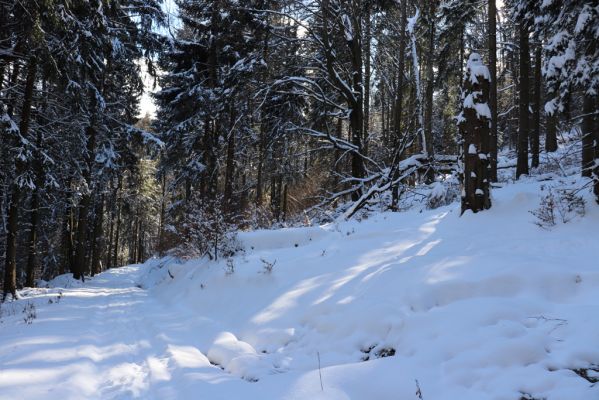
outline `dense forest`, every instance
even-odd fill
[[[167,7],[159,0],[0,0],[0,262],[3,267],[3,299],[15,296],[19,287],[34,287],[38,278],[48,279],[70,271],[77,280],[117,266],[141,262],[156,254],[225,257],[235,251],[235,243],[227,239],[232,231],[324,221],[340,214],[349,218],[371,204],[401,212],[403,198],[421,186],[457,182],[463,212],[478,212],[492,207],[490,193],[501,170],[510,170],[516,180],[539,168],[541,155],[556,152],[565,132],[580,142],[580,172],[599,203],[599,7],[595,0],[178,0],[175,7]],[[139,106],[148,78],[158,111],[153,116]],[[501,154],[513,154],[515,163],[501,162]]]

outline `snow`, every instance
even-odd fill
[[[488,69],[482,62],[481,56],[477,53],[474,52],[470,54],[466,67],[470,74],[468,78],[470,82],[474,84],[479,82],[478,81],[477,77],[481,77],[486,80],[490,80],[490,74]]]
[[[599,360],[599,264],[599,209],[586,191],[586,215],[544,231],[534,224],[530,211],[538,208],[546,183],[528,177],[493,191],[493,207],[483,213],[461,215],[457,202],[434,210],[413,210],[400,213],[377,213],[362,221],[344,221],[316,227],[250,232],[238,235],[246,251],[233,259],[235,273],[225,274],[226,261],[152,259],[146,263],[110,270],[82,283],[65,274],[49,282],[40,281],[42,288],[21,290],[22,299],[2,305],[0,320],[0,399],[357,399],[416,399],[416,379],[425,399],[517,399],[528,396],[550,400],[599,399],[599,388],[573,371],[589,367],[588,377],[594,378]],[[264,273],[263,259],[277,264],[271,273]]]
[[[591,12],[592,14],[591,8],[589,5],[585,4],[583,8],[578,17],[574,32],[578,34],[582,32],[587,24],[592,18]]]

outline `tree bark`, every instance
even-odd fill
[[[72,208],[72,192],[66,195],[66,206],[65,206],[62,238],[63,254],[63,260],[60,271],[61,274],[66,273],[67,269],[70,273],[74,273],[73,260],[73,249],[74,247],[73,242],[74,220]],[[71,183],[69,179],[65,186],[67,190],[71,190]]]
[[[540,130],[541,96],[541,87],[542,89],[541,80],[541,59],[542,55],[541,53],[542,49],[540,44],[538,44],[535,49],[534,83],[534,98],[533,121],[533,128],[530,143],[532,156],[531,167],[536,169],[539,165]]]
[[[497,12],[496,5],[496,0],[488,0],[488,42],[489,60],[490,82],[489,105],[491,113],[490,144],[490,164],[489,179],[493,182],[497,182],[497,168],[498,146],[498,131],[497,90],[497,52],[496,17]]]
[[[8,295],[12,295],[14,299],[17,298],[16,289],[16,254],[18,227],[19,209],[21,197],[21,189],[19,183],[16,179],[23,172],[24,168],[23,161],[15,157],[15,177],[11,185],[11,194],[10,203],[8,207],[8,216],[6,238],[6,244],[5,265],[3,291],[3,301],[7,299]],[[31,57],[29,61],[20,122],[19,127],[20,134],[23,138],[27,138],[30,124],[34,87],[37,69],[37,58]],[[21,143],[15,143],[18,147]]]
[[[227,154],[225,170],[225,175],[224,190],[223,203],[224,211],[228,214],[232,212],[233,210],[232,198],[233,194],[233,179],[235,168],[235,133],[233,127],[231,126],[227,143]],[[233,119],[234,114],[232,109],[231,112],[231,120],[233,126]]]
[[[594,114],[596,111],[594,97],[586,93],[583,96],[583,104],[582,133],[582,176],[587,177],[592,177],[595,164],[595,144],[594,142],[596,135],[594,124],[595,115]]]
[[[116,192],[117,194],[115,201],[116,201],[116,224],[114,229],[115,231],[115,236],[114,240],[112,258],[113,256],[112,263],[112,267],[118,267],[118,261],[119,241],[120,237],[121,215],[121,207],[122,199],[118,194],[122,187],[122,176],[119,175],[118,180]]]
[[[368,149],[370,121],[370,100],[371,68],[371,41],[372,37],[371,32],[371,12],[370,7],[372,6],[368,3],[364,5],[365,9],[364,24],[365,28],[364,45],[364,60],[365,64],[364,71],[364,118],[363,133],[364,153],[368,155]]]
[[[482,65],[479,54],[473,53],[470,57],[465,76],[463,93],[471,99],[471,104],[464,104],[459,125],[463,143],[460,156],[463,165],[462,188],[463,186],[461,209],[463,214],[467,209],[475,213],[491,207],[489,180],[489,147],[490,136],[489,117],[478,113],[478,109],[473,105],[488,105],[490,80],[480,71]],[[471,69],[473,65],[477,69]],[[477,79],[472,79],[473,75]]]
[[[165,245],[164,241],[165,239],[164,235],[164,231],[166,215],[166,173],[164,173],[161,178],[161,199],[159,220],[158,235],[158,254],[162,256],[165,250]],[[112,225],[110,229],[112,230]],[[112,231],[111,235],[112,237]]]
[[[353,178],[362,179],[365,175],[365,168],[362,154],[364,150],[362,140],[363,134],[364,120],[363,105],[364,107],[363,86],[361,35],[361,27],[357,15],[354,15],[352,21],[354,36],[346,42],[351,53],[352,73],[353,77],[352,88],[354,94],[349,102],[350,112],[350,123],[352,138],[352,143],[357,150],[352,153],[351,170]],[[352,193],[352,200],[357,201],[360,197],[362,192],[361,187]],[[358,11],[354,9],[354,14]]]
[[[258,148],[258,162],[257,169],[256,192],[256,197],[255,202],[258,207],[262,205],[263,189],[263,166],[264,162],[265,132],[265,123],[263,120],[260,125],[259,139]]]
[[[423,149],[426,153],[431,166],[434,158],[433,135],[432,129],[433,115],[434,76],[434,71],[433,67],[434,62],[435,42],[435,17],[437,0],[429,0],[428,43],[428,52],[426,68],[425,112],[424,115],[424,133],[426,144],[425,148]],[[434,180],[434,170],[430,166],[427,170],[425,178],[427,183],[432,183]]]
[[[90,125],[86,128],[87,148],[87,165],[84,174],[84,179],[88,187],[82,195],[79,206],[79,213],[77,227],[73,278],[84,280],[87,267],[87,262],[86,258],[87,248],[86,243],[89,218],[89,209],[91,202],[91,198],[92,182],[91,184],[92,170],[91,172],[94,157],[96,134],[94,127]]]
[[[557,128],[558,118],[555,112],[552,114],[545,113],[545,129],[546,133],[545,140],[545,148],[546,152],[556,152],[558,147],[557,142]]]
[[[594,181],[594,192],[596,199],[597,204],[599,204],[599,115],[595,115],[594,127],[595,145],[595,165],[593,177]],[[595,110],[599,110],[599,96],[595,96]]]
[[[94,215],[93,239],[92,243],[93,247],[92,252],[92,261],[91,270],[92,276],[101,272],[102,268],[101,262],[103,254],[104,248],[103,219],[104,221],[104,195],[102,194],[96,205]]]
[[[35,273],[38,266],[38,228],[41,222],[40,197],[43,193],[44,179],[43,150],[44,138],[42,129],[38,129],[36,136],[35,148],[33,152],[32,170],[34,177],[34,187],[31,192],[30,209],[30,231],[28,247],[28,257],[26,269],[26,279],[25,286],[32,287],[35,285]],[[44,100],[41,107],[38,112],[38,119],[41,119],[46,114],[47,104],[47,100]],[[45,92],[47,88],[47,76],[42,80],[41,91]]]
[[[529,124],[529,68],[530,61],[529,38],[528,26],[525,21],[520,21],[519,28],[520,58],[519,75],[519,120],[516,177],[518,178],[523,174],[527,175],[529,173],[528,156]]]
[[[407,0],[401,0],[400,32],[399,41],[399,52],[397,80],[395,100],[393,115],[394,117],[393,126],[394,130],[393,145],[393,154],[397,153],[400,145],[401,147],[401,122],[403,110],[403,95],[406,41],[407,4]],[[399,184],[395,184],[392,189],[392,202],[391,209],[396,210],[399,199]],[[398,178],[398,172],[396,172],[392,179],[395,180]],[[398,171],[397,167],[395,170]]]

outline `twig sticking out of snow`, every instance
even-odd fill
[[[321,389],[321,391],[324,391],[322,376],[321,370],[321,366],[320,355],[318,351],[317,354],[318,364],[319,374]]]
[[[421,389],[419,383],[417,379],[415,379],[416,386],[417,390],[415,394],[421,400],[423,400],[423,397]]]

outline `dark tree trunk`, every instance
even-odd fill
[[[398,153],[401,142],[401,122],[403,110],[403,95],[406,41],[406,34],[405,30],[407,18],[407,0],[401,0],[400,33],[399,42],[398,67],[396,91],[394,109],[393,113],[394,119],[393,125],[394,129],[393,146],[393,154]],[[395,184],[392,189],[392,209],[396,210],[399,199],[399,184]],[[396,167],[396,172],[393,177],[394,182],[399,178],[399,172]]]
[[[459,127],[462,135],[463,145],[461,152],[463,167],[463,175],[462,180],[463,186],[462,203],[461,207],[462,211],[471,210],[475,213],[491,207],[489,183],[489,143],[490,139],[489,126],[489,119],[485,116],[478,113],[473,105],[463,108]],[[464,83],[464,93],[472,98],[472,103],[488,104],[489,94],[489,81],[483,74],[479,73],[480,68],[472,69],[467,67]],[[469,61],[469,65],[480,66],[480,55],[472,54]],[[472,74],[477,79],[471,79]]]
[[[595,161],[595,148],[596,144],[594,142],[596,135],[594,124],[595,115],[594,114],[596,111],[594,97],[585,93],[583,96],[583,107],[582,130],[582,176],[588,177],[592,177]]]
[[[89,213],[89,208],[91,200],[89,194],[83,194],[79,206],[79,212],[77,220],[77,228],[75,236],[75,251],[73,269],[74,270],[73,275],[74,279],[85,280],[85,273],[87,269],[87,256],[86,258],[87,248],[86,244]]]
[[[363,83],[362,70],[362,62],[361,47],[358,39],[356,38],[347,43],[352,51],[353,83],[353,88],[355,96],[355,102],[350,103],[351,110],[350,115],[351,141],[357,150],[352,153],[351,166],[351,173],[354,178],[360,179],[365,176],[365,168],[362,154],[364,150],[362,141],[364,120],[363,107],[362,87]],[[363,191],[359,188],[351,194],[354,201],[359,199]]]
[[[16,299],[16,252],[18,228],[19,209],[21,198],[21,189],[16,179],[24,170],[23,162],[15,157],[15,179],[11,185],[11,194],[10,203],[8,207],[8,216],[6,238],[6,244],[5,265],[3,291],[3,302],[10,294]],[[37,68],[37,61],[35,57],[31,57],[29,61],[21,115],[21,120],[19,126],[20,137],[27,138],[30,124],[34,87]],[[21,143],[15,143],[18,147]]]
[[[74,273],[74,268],[73,251],[74,247],[73,238],[73,232],[75,231],[72,204],[72,192],[66,196],[66,203],[63,227],[63,250],[64,252],[63,261],[61,269],[61,274],[67,271]],[[66,186],[70,190],[71,183],[69,181]]]
[[[30,206],[31,207],[30,216],[30,227],[28,256],[26,270],[26,277],[25,286],[30,287],[34,287],[35,283],[35,275],[37,255],[37,228],[39,225],[40,220],[39,205],[39,188],[36,183],[36,187],[32,190]]]
[[[435,17],[437,0],[429,0],[428,43],[428,51],[426,69],[425,107],[424,114],[424,134],[426,145],[423,150],[426,152],[430,165],[432,166],[434,157],[433,136],[432,128],[433,116],[434,75],[434,71],[435,33]],[[434,182],[434,170],[430,166],[427,170],[425,179],[428,184]]]
[[[288,185],[286,182],[284,185],[283,191],[283,195],[282,214],[282,220],[286,222],[288,210]]]
[[[43,165],[39,151],[42,145],[42,133],[41,130],[37,132],[35,158],[33,162],[33,166],[35,178],[35,186],[32,191],[31,195],[30,210],[30,231],[28,247],[28,257],[26,269],[26,279],[25,286],[30,287],[34,287],[35,281],[35,274],[37,258],[37,230],[40,223],[39,198],[43,183]]]
[[[12,194],[8,208],[8,215],[6,239],[5,270],[4,271],[3,302],[10,294],[16,299],[16,239],[18,227],[18,211],[20,191],[16,183],[12,185]]]
[[[539,165],[540,130],[541,128],[540,124],[541,102],[541,87],[542,89],[541,80],[541,53],[542,49],[540,43],[535,49],[534,83],[534,98],[533,121],[533,128],[530,143],[532,156],[531,167],[536,169]]]
[[[594,128],[595,144],[595,165],[593,178],[594,180],[594,192],[596,199],[596,201],[599,205],[599,115],[595,114]],[[599,110],[599,96],[595,96],[595,110]]]
[[[363,135],[364,153],[368,155],[368,147],[370,123],[370,94],[371,72],[371,26],[372,22],[371,19],[370,4],[365,4],[364,27],[365,25],[364,48],[364,61],[365,65],[364,70],[364,118]]]
[[[520,57],[519,78],[519,122],[517,152],[517,160],[516,177],[518,178],[523,174],[527,175],[529,173],[528,156],[529,126],[529,92],[530,88],[529,81],[530,61],[529,38],[528,26],[524,21],[520,21],[519,28]]]
[[[91,270],[92,276],[101,272],[102,268],[101,261],[103,256],[104,246],[103,221],[104,219],[104,195],[102,194],[96,205],[94,215],[93,239],[92,242],[93,247],[92,252],[92,261]]]
[[[139,231],[138,237],[137,252],[137,259],[136,263],[143,263],[145,254],[144,253],[145,250],[144,245],[144,228],[143,219],[141,219],[140,218],[138,231]]]
[[[113,247],[112,260],[112,267],[119,267],[118,263],[119,241],[120,237],[121,217],[121,208],[122,200],[119,194],[122,184],[122,178],[120,175],[118,178],[117,191],[116,189],[117,196],[115,200],[116,202],[116,222],[114,230],[115,230],[115,235]]]
[[[82,195],[79,206],[79,211],[76,238],[76,245],[74,263],[74,271],[73,275],[74,279],[79,279],[84,280],[88,265],[87,251],[88,249],[87,242],[89,215],[89,210],[91,203],[91,198],[92,182],[91,184],[92,169],[94,157],[96,134],[95,129],[91,126],[86,127],[87,149],[87,165],[84,174],[84,178],[88,187]]]
[[[257,178],[256,183],[256,197],[255,201],[257,206],[261,206],[262,202],[263,193],[263,173],[265,138],[265,123],[263,120],[260,125],[258,152]]]
[[[496,26],[496,16],[497,12],[496,5],[496,0],[488,0],[488,41],[489,59],[490,81],[489,106],[491,113],[490,144],[490,177],[491,182],[497,182],[497,167],[498,145],[498,134],[497,87],[497,49]]]
[[[235,133],[233,128],[231,128],[227,142],[227,154],[225,170],[224,195],[223,202],[224,211],[228,214],[233,211],[232,206],[233,198],[233,180],[235,169]],[[234,113],[231,110],[231,119],[233,120]]]
[[[159,255],[163,255],[166,247],[164,241],[165,239],[164,234],[164,230],[166,214],[166,174],[163,174],[161,178],[161,200],[159,221],[158,234],[158,249]]]
[[[546,152],[556,152],[558,147],[557,142],[557,128],[558,118],[556,112],[551,114],[545,113],[545,129],[546,133],[545,142],[545,148]]]

